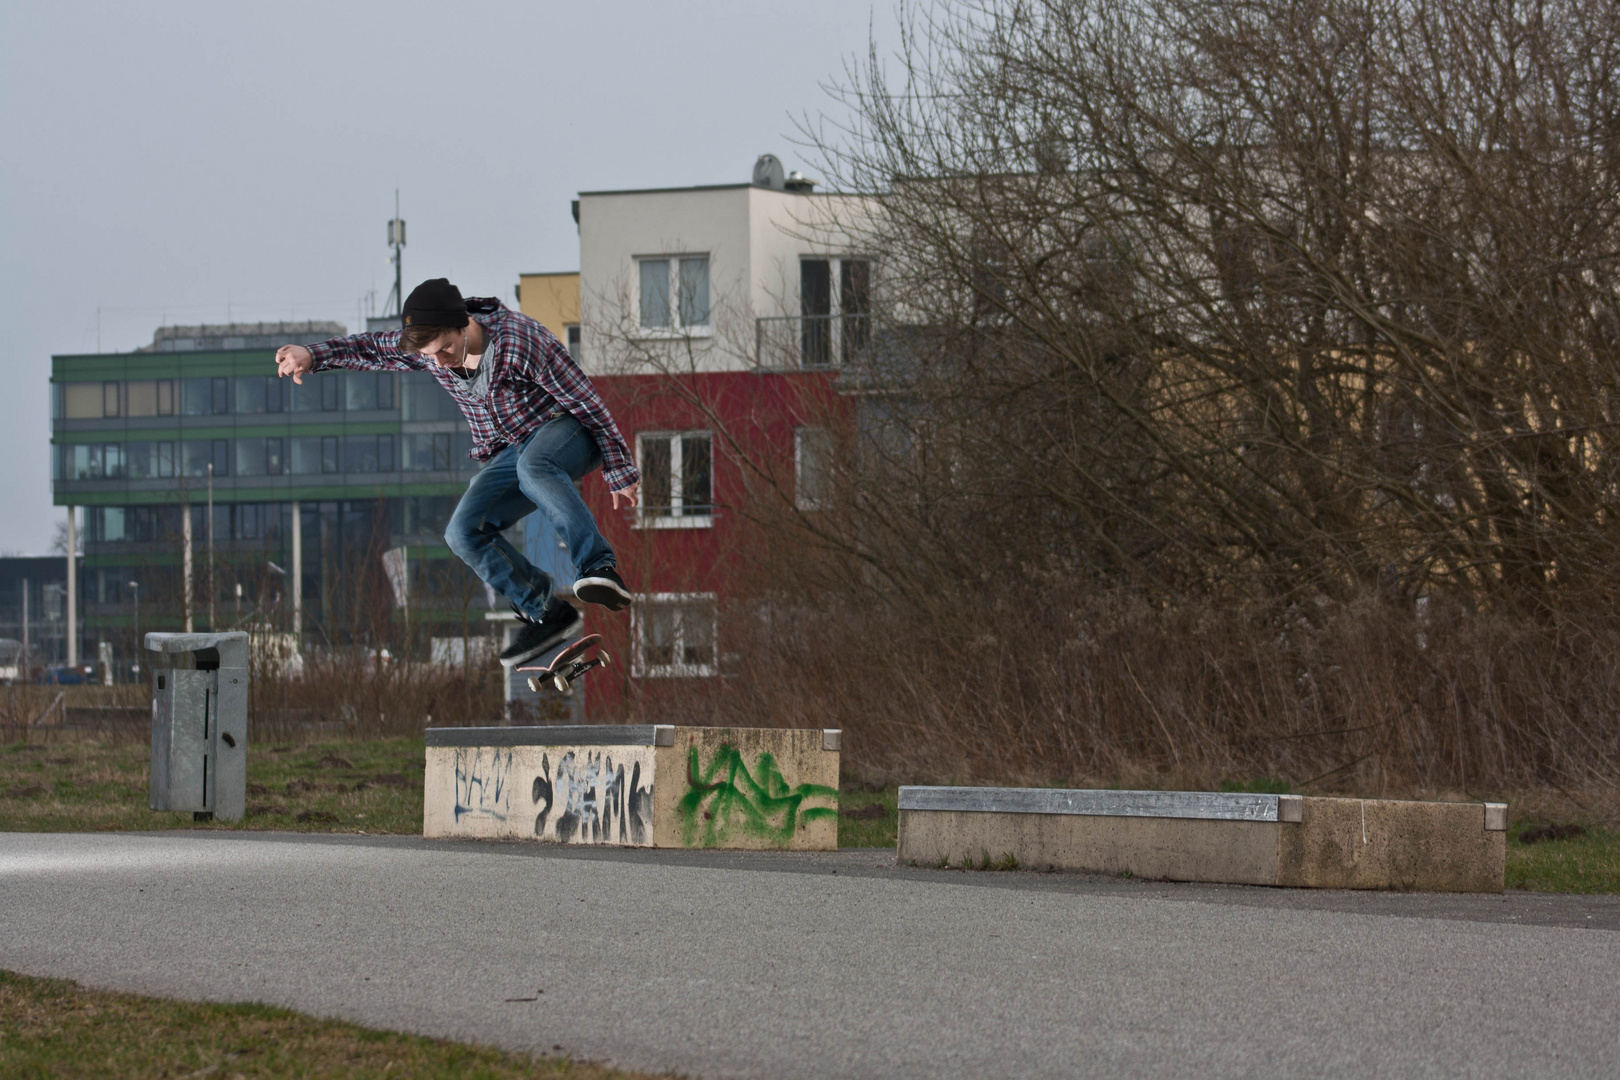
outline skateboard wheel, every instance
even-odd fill
[[[538,678],[533,676],[529,676],[526,681],[531,692],[539,693],[540,689],[540,682]]]
[[[599,651],[598,656],[601,666],[607,666],[610,664],[611,660],[610,654],[605,651]]]
[[[566,694],[569,690],[569,681],[564,675],[559,674],[553,677],[553,684],[559,693]]]

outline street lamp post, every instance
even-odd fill
[[[141,668],[139,659],[142,649],[139,627],[139,581],[131,580],[127,583],[132,592],[133,604],[134,642],[134,651],[135,660],[132,673],[138,680],[140,676]]]

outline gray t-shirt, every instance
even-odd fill
[[[489,361],[489,350],[486,350],[485,356],[474,371],[469,374],[462,369],[452,368],[451,371],[462,380],[462,389],[475,398],[487,398],[489,390],[489,372],[492,366]]]

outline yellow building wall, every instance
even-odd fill
[[[519,285],[519,306],[522,313],[536,319],[566,344],[565,326],[580,323],[580,276],[577,272],[521,274]]]

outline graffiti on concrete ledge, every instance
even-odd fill
[[[651,842],[652,808],[652,784],[642,785],[640,761],[632,762],[628,780],[623,761],[616,766],[610,756],[598,751],[565,752],[553,768],[548,754],[542,754],[540,770],[532,784],[532,798],[538,808],[534,831],[536,836],[565,843],[625,843],[641,845]]]
[[[454,761],[455,801],[454,814],[457,823],[466,815],[491,818],[497,821],[505,821],[513,756],[511,752],[481,748],[457,748]]]
[[[808,782],[789,787],[771,752],[761,752],[751,771],[739,751],[729,744],[720,745],[706,771],[701,771],[697,747],[691,747],[688,757],[688,790],[677,805],[686,846],[714,846],[742,833],[786,846],[799,826],[826,816],[836,820],[837,789]],[[802,806],[806,800],[830,800],[831,806]]]

